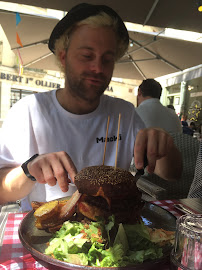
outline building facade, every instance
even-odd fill
[[[166,105],[172,104],[175,108],[176,113],[180,116],[180,115],[185,114],[189,121],[194,121],[198,126],[202,126],[202,65],[191,68],[187,70],[174,74],[168,75],[158,79],[158,81],[162,84],[163,88],[162,103]]]

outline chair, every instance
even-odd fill
[[[20,202],[19,200],[15,202],[9,202],[3,205],[0,205],[0,213],[7,212],[18,212],[20,208]]]
[[[194,177],[195,168],[199,147],[199,141],[191,136],[186,134],[175,133],[170,135],[173,137],[175,143],[182,155],[183,163],[183,168],[182,177],[178,180],[174,182],[170,182],[163,179],[154,174],[148,174],[148,173],[144,175],[137,181],[137,185],[139,189],[143,192],[143,199],[150,201],[155,199],[159,200],[170,199],[175,199],[186,198],[188,194],[190,187]]]

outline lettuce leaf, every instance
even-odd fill
[[[106,224],[102,218],[97,222],[93,222],[86,224],[80,222],[68,221],[64,222],[62,227],[53,237],[50,241],[45,253],[46,254],[60,260],[74,264],[104,267],[115,267],[128,266],[126,265],[141,263],[149,259],[155,259],[159,258],[163,255],[162,250],[159,246],[151,242],[149,233],[146,227],[143,223],[132,225],[119,224],[118,227],[113,216],[111,216]],[[115,238],[113,235],[115,231],[116,233]]]
[[[133,225],[124,225],[125,232],[128,240],[129,247],[129,251],[127,255],[124,259],[130,263],[136,264],[137,263],[141,263],[148,259],[152,260],[160,258],[163,256],[162,248],[151,241],[149,232],[143,222],[141,222],[141,223]]]
[[[124,228],[122,223],[120,223],[119,226],[118,231],[116,235],[116,238],[115,238],[113,246],[117,245],[119,245],[117,244],[122,245],[123,253],[123,255],[127,255],[125,254],[127,253],[129,249],[129,245],[127,236]]]

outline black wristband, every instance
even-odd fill
[[[36,180],[29,172],[27,166],[29,162],[35,159],[38,155],[39,154],[36,154],[34,155],[29,159],[21,165],[22,168],[26,176],[33,181],[37,181]]]

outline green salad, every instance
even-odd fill
[[[142,222],[135,225],[116,224],[113,215],[108,220],[107,225],[101,218],[99,221],[86,223],[73,221],[65,221],[60,230],[56,232],[50,240],[44,253],[53,257],[53,258],[74,264],[102,267],[118,267],[141,263],[148,259],[152,260],[160,258],[163,256],[163,252],[162,248],[159,244],[160,241],[153,242],[152,235],[146,226]],[[157,238],[155,232],[155,239]]]

